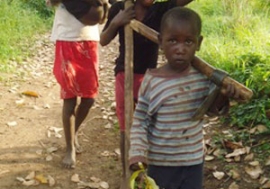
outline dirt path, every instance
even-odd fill
[[[113,74],[114,60],[116,56],[117,42],[114,41],[106,47],[100,48],[100,94],[94,106],[82,127],[79,139],[84,149],[84,153],[77,157],[77,165],[75,169],[71,170],[67,170],[62,168],[60,163],[63,157],[65,148],[61,120],[61,112],[62,102],[59,98],[59,87],[54,78],[52,71],[54,50],[54,46],[49,40],[49,36],[45,35],[36,45],[37,53],[33,58],[25,60],[24,64],[18,65],[14,64],[16,71],[12,74],[1,75],[4,80],[0,82],[0,189],[10,189],[27,188],[44,189],[48,188],[59,189],[98,188],[107,188],[107,183],[110,189],[118,189],[121,174],[118,145],[119,141],[114,101],[114,78]],[[242,189],[251,189],[260,188],[259,179],[254,180],[245,174],[243,161],[238,162],[226,163],[223,158],[205,163],[205,189],[240,189],[235,186],[229,187],[234,182]],[[213,172],[218,171],[224,171],[234,169],[238,171],[241,177],[237,180],[233,179],[227,175],[222,179],[218,180],[213,177]],[[210,139],[215,135],[221,136],[223,127],[208,124],[205,128],[206,134],[206,139]],[[27,91],[31,91],[36,93],[40,96],[36,98],[23,95],[21,94]],[[48,182],[52,177],[56,184],[50,187]],[[23,180],[28,176],[30,181],[24,183],[31,186],[23,186]],[[264,176],[269,179],[269,170],[265,169]],[[35,173],[35,179],[30,175]],[[35,180],[39,180],[39,184],[36,184]],[[81,180],[80,183],[73,182]],[[76,179],[71,182],[71,178]]]
[[[116,119],[114,111],[114,97],[113,88],[114,84],[113,69],[113,61],[115,57],[114,49],[110,46],[102,49],[100,59],[100,94],[95,104],[82,128],[80,135],[80,139],[85,152],[77,157],[77,166],[75,170],[66,170],[62,168],[60,163],[62,159],[64,151],[64,139],[61,122],[61,110],[62,102],[59,98],[59,88],[53,76],[52,72],[54,48],[53,44],[48,40],[49,36],[45,36],[42,40],[37,42],[37,52],[36,56],[28,60],[16,68],[16,73],[9,75],[5,75],[6,81],[0,83],[0,189],[11,189],[26,188],[21,181],[16,180],[17,176],[25,178],[29,173],[35,171],[36,175],[41,175],[46,178],[49,174],[57,183],[51,188],[60,189],[73,189],[77,187],[77,183],[71,181],[71,175],[78,174],[81,181],[90,182],[92,177],[105,181],[110,184],[111,188],[117,188],[120,174],[118,154],[118,132],[115,127],[116,123]],[[31,91],[39,94],[39,98],[29,97],[21,94],[26,91]],[[38,189],[49,188],[48,183],[31,186]],[[112,62],[104,61],[105,58]]]

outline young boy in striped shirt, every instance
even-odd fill
[[[194,59],[195,53],[199,50],[203,38],[201,35],[201,20],[199,15],[191,9],[180,7],[176,7],[167,12],[162,18],[159,38],[160,46],[164,53],[168,63],[156,69],[148,70],[141,85],[138,101],[136,108],[130,137],[131,143],[129,157],[130,169],[134,171],[138,169],[140,161],[147,169],[149,176],[153,178],[161,189],[201,189],[203,181],[203,163],[204,159],[203,138],[202,125],[203,127],[203,117],[198,120],[193,120],[192,117],[194,113],[206,98],[212,85],[210,80],[204,75],[192,67],[191,63]],[[237,98],[238,93],[233,86],[229,86],[227,90],[227,95],[219,94],[215,101],[211,106],[211,110],[220,110],[229,105],[228,97],[233,97]]]

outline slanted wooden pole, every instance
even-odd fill
[[[129,181],[130,175],[128,158],[128,154],[130,143],[130,128],[132,124],[133,114],[134,105],[133,98],[133,31],[130,26],[131,25],[126,25],[124,29],[125,37],[125,140],[124,161],[125,165],[124,166],[123,175],[125,180],[122,184],[121,189],[129,189]],[[125,3],[125,9],[133,5],[132,1],[130,0],[126,0]]]
[[[247,102],[248,101],[252,98],[253,94],[252,90],[251,90],[243,85],[232,78],[228,76],[227,76],[223,79],[222,84],[222,88],[220,92],[225,93],[227,86],[230,84],[234,85],[234,87],[238,89],[240,94],[240,98],[243,102]],[[152,29],[140,22],[136,20],[132,20],[130,23],[131,28],[142,35],[154,42],[158,44],[158,32]],[[210,78],[216,68],[199,58],[198,57],[199,61],[193,62],[192,65],[203,74]]]

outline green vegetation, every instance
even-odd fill
[[[204,41],[201,49],[198,55],[216,67],[224,70],[229,73],[231,77],[244,84],[254,91],[254,97],[249,103],[237,105],[231,108],[229,122],[240,127],[251,126],[258,124],[265,124],[270,129],[270,121],[266,116],[265,111],[270,108],[270,62],[269,64],[270,56],[270,1],[246,0],[196,0],[188,6],[198,11],[201,16],[203,21],[203,31]]]
[[[270,129],[270,122],[265,113],[270,107],[270,86],[269,82],[270,74],[270,40],[270,1],[248,0],[197,0],[192,2],[189,6],[199,12],[203,20],[203,29],[204,41],[201,49],[198,55],[213,65],[230,73],[231,77],[244,84],[254,91],[254,97],[249,103],[243,104],[239,104],[231,108],[230,116],[227,121],[240,127],[253,126],[260,123],[265,125]],[[0,5],[0,72],[7,72],[11,70],[10,61],[15,61],[19,63],[33,53],[33,44],[41,33],[47,32],[51,29],[52,23],[52,10],[46,7],[44,0],[1,0]]]
[[[17,0],[12,1],[10,0],[1,0],[0,5],[0,26],[1,30],[0,35],[0,72],[8,72],[11,68],[9,64],[11,60],[19,62],[34,53],[33,45],[37,38],[39,33],[43,33],[47,31],[51,28],[51,23],[50,15],[52,15],[52,10],[48,9],[45,4],[45,0],[23,0],[25,1]]]

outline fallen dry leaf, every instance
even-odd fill
[[[233,152],[226,155],[226,158],[229,158],[241,155],[246,153],[246,148],[237,148],[239,149],[235,149]]]
[[[268,166],[270,165],[270,157],[268,157],[268,159],[266,161],[265,165]]]
[[[0,176],[3,174],[10,172],[10,170],[1,170],[0,172]]]
[[[36,154],[41,155],[42,155],[43,150],[41,149],[37,150],[36,149]]]
[[[57,151],[59,149],[56,147],[50,147],[48,148],[47,149],[47,153],[52,153]]]
[[[89,179],[92,181],[97,183],[101,181],[101,179],[93,176]]]
[[[219,157],[223,155],[224,155],[224,151],[220,149],[218,149],[214,151],[213,154],[214,156]]]
[[[103,181],[101,181],[100,184],[101,188],[104,189],[108,189],[109,188],[109,184],[107,182]]]
[[[43,107],[45,109],[49,109],[50,107],[50,105],[48,104],[44,104]]]
[[[205,157],[205,161],[211,161],[215,159],[215,157],[213,156],[206,155]]]
[[[10,121],[12,122],[7,122],[7,125],[10,127],[17,126],[17,122],[15,121]]]
[[[231,169],[228,174],[230,176],[235,180],[239,180],[241,178],[239,172],[237,170],[233,169]]]
[[[117,154],[115,155],[119,155],[120,157],[121,153],[119,148],[118,148],[113,151]]]
[[[269,179],[265,177],[261,177],[259,181],[260,184],[262,185],[266,183]]]
[[[258,133],[263,133],[268,131],[268,128],[264,125],[260,125],[262,124],[256,126]]]
[[[258,166],[259,165],[259,161],[253,161],[248,163],[250,164],[248,165],[254,166]]]
[[[269,181],[261,187],[264,189],[270,189],[270,181]]]
[[[73,174],[71,178],[71,181],[74,182],[79,183],[80,182],[79,175],[77,174]]]
[[[249,130],[250,135],[251,134],[255,134],[257,130],[257,128],[255,127]]]
[[[112,127],[110,123],[109,122],[108,124],[103,127],[107,129],[113,128]]]
[[[229,163],[233,161],[232,159],[228,158],[226,158],[225,161]]]
[[[85,188],[86,189],[86,188],[97,189],[101,186],[99,185],[101,184],[97,183],[86,182],[81,181],[78,183],[77,184],[79,187],[81,189]]]
[[[25,100],[23,99],[18,99],[20,100],[16,100],[15,102],[17,106],[20,106],[24,104]]]
[[[246,161],[252,161],[254,158],[254,154],[252,153],[248,154],[244,159]]]
[[[38,175],[36,175],[35,178],[36,180],[43,184],[49,183],[48,182],[46,177],[43,176],[45,175],[40,174]]]
[[[226,148],[234,150],[236,149],[243,148],[243,146],[241,142],[233,142],[225,140],[224,139],[224,144]]]
[[[56,182],[55,181],[55,180],[52,176],[48,175],[48,180],[49,186],[54,186]]]
[[[234,182],[232,183],[231,183],[228,189],[239,189],[239,185],[238,185]]]
[[[253,179],[258,179],[263,172],[260,166],[249,166],[245,167],[245,170],[248,175]]]
[[[31,180],[35,178],[35,171],[31,171],[25,178],[25,180]]]
[[[223,172],[215,171],[214,173],[213,171],[213,175],[216,179],[220,180],[224,177],[225,173]]]
[[[51,155],[47,155],[49,156],[46,156],[46,161],[52,161],[53,157]]]
[[[101,156],[107,157],[110,156],[110,152],[108,151],[103,151],[101,154]]]
[[[32,91],[25,91],[21,93],[21,94],[26,96],[38,98],[39,96],[40,95],[36,92]]]
[[[216,149],[217,148],[208,147],[207,150],[206,154],[207,153],[209,155],[213,153]]]
[[[26,180],[24,178],[20,177],[16,177],[16,181],[17,180],[21,182],[24,182]]]
[[[239,155],[240,156],[235,156],[234,159],[235,162],[240,162],[241,160],[241,156]]]

